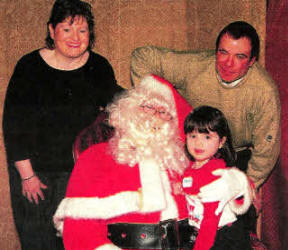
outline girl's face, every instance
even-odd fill
[[[220,138],[218,134],[216,132],[210,131],[208,129],[209,133],[200,133],[197,131],[191,131],[193,132],[187,134],[186,136],[186,140],[187,146],[189,152],[194,158],[196,163],[201,164],[199,163],[204,163],[212,157],[213,157],[218,150],[218,149],[222,147],[226,140],[226,137]]]

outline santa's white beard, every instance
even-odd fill
[[[166,121],[154,115],[139,111],[137,115],[126,120],[124,128],[116,130],[116,135],[112,138],[110,142],[113,154],[118,162],[122,164],[128,164],[132,166],[147,159],[152,159],[156,160],[161,168],[166,169],[172,169],[177,172],[181,172],[185,167],[187,162],[184,152],[184,146],[178,135],[178,123],[174,120]]]

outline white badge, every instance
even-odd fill
[[[193,179],[192,177],[187,177],[183,178],[182,184],[183,188],[187,188],[192,187]]]

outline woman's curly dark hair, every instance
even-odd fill
[[[89,41],[88,50],[92,49],[94,45],[95,38],[94,31],[94,17],[92,13],[92,9],[90,4],[82,1],[80,0],[56,0],[53,6],[49,20],[47,23],[47,35],[45,40],[47,48],[52,49],[56,48],[55,47],[54,41],[51,37],[49,29],[49,25],[53,25],[52,26],[54,30],[56,26],[59,23],[63,22],[66,18],[71,17],[71,19],[72,24],[75,17],[76,16],[80,16],[85,18],[87,22],[89,31]]]

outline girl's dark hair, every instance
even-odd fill
[[[51,38],[49,28],[50,23],[55,30],[56,25],[59,23],[63,22],[66,18],[71,17],[71,19],[72,24],[75,17],[76,16],[81,16],[85,18],[87,22],[89,31],[89,41],[88,50],[89,50],[93,47],[95,38],[94,31],[94,19],[91,8],[92,9],[90,4],[82,1],[80,0],[56,0],[53,6],[49,20],[47,23],[47,35],[45,40],[46,44],[46,46],[50,49],[54,49],[55,43],[54,45],[54,40]]]
[[[232,143],[232,138],[228,123],[225,117],[221,111],[215,108],[208,106],[200,106],[192,111],[186,118],[184,124],[184,129],[185,135],[194,131],[201,133],[207,133],[207,134],[211,131],[215,132],[219,135],[220,139],[226,136],[226,140],[222,148],[220,148],[214,157],[217,158],[222,158],[226,162],[227,166],[235,166],[236,156]],[[194,160],[193,156],[189,152],[187,146],[187,142],[185,145],[185,151],[189,159]]]

